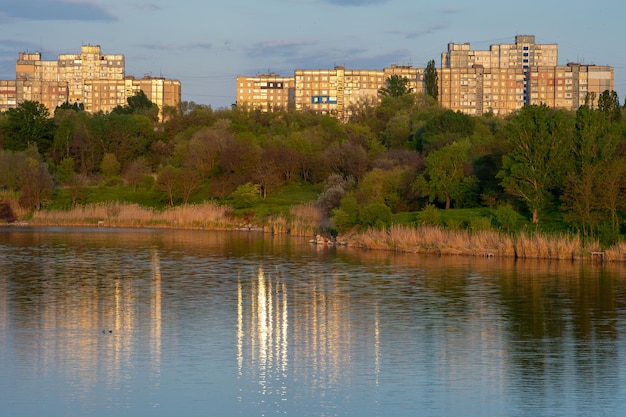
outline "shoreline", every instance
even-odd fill
[[[132,229],[227,231],[235,231],[310,238],[308,242],[315,245],[340,246],[368,250],[375,250],[441,256],[465,256],[489,258],[530,259],[557,261],[605,263],[626,263],[626,244],[622,243],[610,248],[602,249],[597,241],[584,245],[578,236],[552,236],[521,233],[517,235],[508,235],[492,230],[472,232],[465,230],[451,230],[435,226],[410,226],[396,225],[384,230],[372,229],[362,232],[351,232],[341,236],[336,239],[313,232],[314,227],[298,227],[299,233],[293,233],[282,218],[277,228],[272,222],[262,226],[250,224],[245,225],[210,222],[204,224],[192,223],[145,221],[136,220],[128,222],[118,219],[111,221],[91,220],[53,222],[40,219],[33,222],[21,221],[0,225],[0,229],[20,228],[39,228],[56,227],[102,229]]]

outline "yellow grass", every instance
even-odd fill
[[[514,236],[491,230],[470,231],[466,230],[452,230],[437,226],[423,225],[416,227],[400,225],[394,225],[387,230],[375,229],[371,228],[361,233],[351,233],[345,238],[350,246],[372,249],[394,250],[404,252],[448,254],[480,256],[514,257],[528,259],[573,260],[591,257],[592,252],[600,251],[600,244],[596,241],[583,243],[578,235],[563,235],[553,236],[536,233],[524,233]],[[626,260],[626,242],[604,252],[604,260]]]
[[[324,220],[324,213],[312,203],[306,203],[292,207],[288,217],[280,216],[273,216],[267,220],[267,229],[273,233],[280,234],[290,234],[296,236],[313,236],[321,227]]]
[[[598,241],[583,242],[578,235],[549,235],[523,232],[518,235],[511,235],[492,230],[453,230],[439,226],[425,225],[416,226],[395,225],[387,229],[372,228],[360,233],[352,232],[337,239],[351,247],[417,253],[433,253],[445,255],[455,255],[513,257],[527,259],[572,260],[598,258],[604,261],[626,262],[626,242],[621,242],[603,251]],[[162,211],[144,207],[137,204],[110,202],[79,206],[67,211],[36,211],[28,222],[34,225],[175,228],[211,229],[216,230],[239,228],[240,221],[234,218],[230,208],[213,203],[191,204],[169,208]],[[293,207],[288,216],[275,216],[265,221],[263,229],[268,232],[298,236],[312,236],[323,227],[325,219],[323,213],[312,204],[308,203]],[[17,204],[12,204],[13,211],[22,219],[26,214]]]
[[[225,229],[234,228],[233,221],[228,215],[228,208],[213,203],[191,204],[173,207],[160,211],[134,204],[126,203],[108,202],[78,206],[68,211],[47,211],[43,210],[35,212],[30,221],[31,224],[40,225],[102,226],[111,227],[162,227]]]

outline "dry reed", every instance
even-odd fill
[[[439,226],[423,225],[416,227],[401,225],[394,225],[387,230],[375,229],[371,228],[361,233],[351,233],[346,238],[349,246],[367,248],[419,253],[454,254],[459,255],[513,257],[528,259],[569,260],[582,259],[601,250],[599,241],[583,242],[578,235],[558,235],[552,236],[539,233],[522,233],[515,236],[491,230],[470,231],[466,230],[451,230]],[[626,260],[626,242],[602,252],[605,260]]]
[[[115,227],[164,227],[226,229],[233,228],[233,224],[228,215],[228,208],[212,203],[190,204],[169,208],[161,211],[129,203],[106,202],[84,205],[65,211],[49,211],[43,210],[35,212],[29,223],[38,225],[100,226]]]

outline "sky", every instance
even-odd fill
[[[340,64],[350,69],[382,69],[393,64],[423,67],[432,59],[440,66],[442,52],[446,51],[448,43],[470,43],[473,50],[487,50],[491,44],[514,43],[515,35],[535,35],[537,43],[559,44],[559,65],[570,62],[613,66],[615,70],[615,89],[623,103],[626,95],[626,49],[623,44],[620,26],[626,15],[626,2],[619,0],[570,0],[566,2],[551,0],[508,1],[504,0],[192,0],[0,0],[0,80],[15,79],[15,63],[20,52],[42,52],[42,60],[57,60],[59,54],[79,54],[82,45],[100,45],[102,55],[124,54],[126,75],[142,77],[146,74],[181,80],[183,100],[208,105],[215,109],[227,107],[236,102],[236,76],[270,73],[291,77],[296,69],[331,69]]]

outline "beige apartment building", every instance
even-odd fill
[[[296,70],[293,77],[281,77],[274,74],[268,74],[253,76],[241,76],[237,78],[237,102],[239,106],[267,111],[280,108],[301,111],[312,111],[323,114],[331,114],[342,120],[347,120],[356,110],[368,105],[378,105],[378,90],[385,85],[385,80],[393,74],[405,76],[409,79],[409,84],[413,91],[423,91],[423,70],[407,66],[392,66],[381,71],[377,70],[350,70],[338,65],[333,69],[318,69]]]
[[[254,109],[260,109],[261,111],[286,110],[293,108],[294,102],[294,77],[285,77],[272,73],[253,76],[237,76],[237,102]]]
[[[107,113],[116,107],[126,105],[128,99],[141,89],[151,101],[159,106],[159,116],[162,120],[162,110],[164,106],[178,107],[181,100],[181,81],[149,76],[139,79],[125,75],[125,62],[124,55],[102,55],[100,45],[82,45],[80,54],[60,54],[57,61],[42,61],[40,52],[32,53],[20,53],[16,65],[16,80],[0,81],[0,112],[15,107],[20,103],[28,100],[37,101],[45,105],[52,114],[57,106],[67,103],[82,103],[86,111],[92,113],[101,111]]]
[[[612,67],[605,66],[583,65],[572,63],[562,66],[558,66],[558,46],[554,44],[536,44],[534,35],[517,35],[514,44],[492,45],[488,51],[476,51],[471,49],[469,44],[449,44],[447,52],[442,53],[441,68],[439,72],[440,91],[439,98],[442,107],[473,115],[480,115],[490,112],[501,117],[515,111],[527,104],[545,104],[554,108],[575,110],[584,103],[588,96],[597,97],[604,91],[614,89],[614,72]]]
[[[438,70],[439,90],[439,102],[442,107],[472,115],[478,116],[488,113],[504,116],[518,110],[526,104],[545,104],[554,108],[576,110],[589,97],[597,99],[602,92],[614,89],[614,71],[612,67],[570,63],[563,66],[558,66],[558,44],[537,44],[533,35],[517,35],[513,44],[492,44],[488,50],[473,50],[469,43],[458,44],[450,43],[441,57],[441,66]],[[290,100],[288,105],[279,107],[330,114],[347,121],[355,110],[367,105],[375,105],[379,103],[378,91],[390,76],[395,74],[407,77],[410,86],[416,94],[424,91],[424,68],[393,65],[382,70],[351,70],[341,66],[330,69],[297,69],[292,77],[281,77],[286,82],[292,82],[294,95],[282,95],[281,100]],[[267,93],[262,94],[262,86],[280,77],[272,74],[253,77],[238,77],[237,104],[269,111],[276,107]]]

